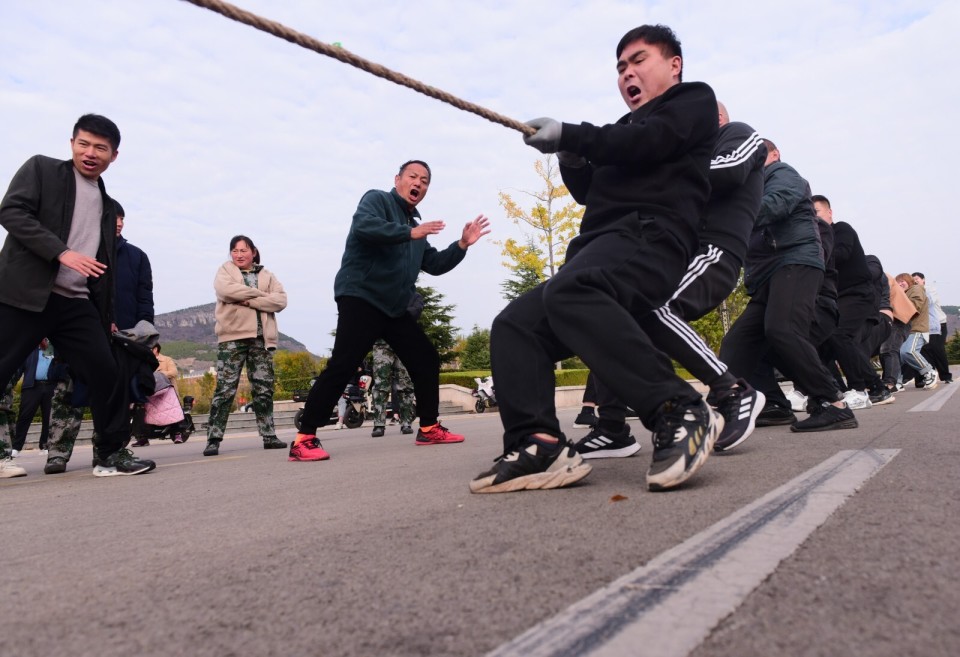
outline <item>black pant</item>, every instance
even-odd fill
[[[940,323],[940,333],[930,333],[928,343],[921,349],[921,353],[937,371],[941,380],[951,380],[952,377],[949,371],[949,363],[945,348],[947,327],[946,329],[946,323]]]
[[[735,379],[706,343],[688,323],[702,317],[722,303],[736,287],[742,266],[741,260],[710,244],[702,244],[698,252],[690,262],[678,288],[668,302],[654,312],[639,318],[640,326],[656,346],[679,363],[700,381],[711,387],[726,382],[733,386]],[[600,418],[621,425],[626,417],[626,408],[601,381],[596,384],[596,399],[600,409]],[[591,373],[588,383],[594,378]]]
[[[49,432],[49,428],[51,405],[54,388],[54,382],[38,381],[33,386],[22,389],[20,405],[12,448],[18,451],[22,450],[31,424],[38,408],[41,410],[41,433],[39,439],[39,449],[46,449]]]
[[[811,266],[799,265],[787,265],[779,268],[753,296],[722,342],[720,357],[735,373],[753,373],[768,348],[775,352],[777,361],[782,362],[798,388],[816,400],[834,402],[841,398],[835,382],[821,362],[816,349],[810,339],[811,319],[814,315],[816,299],[823,276],[823,271]]]
[[[38,312],[27,311],[0,303],[0,342],[4,347],[0,352],[0,381],[8,381],[20,365],[43,338],[47,337],[56,347],[58,353],[70,366],[74,374],[89,385],[94,427],[98,436],[97,449],[102,458],[109,457],[123,447],[129,439],[129,409],[123,394],[114,394],[115,387],[129,384],[118,380],[118,369],[111,350],[108,336],[101,323],[100,316],[92,302],[86,299],[71,299],[52,293],[45,308]],[[108,424],[127,427],[120,430],[107,432]]]
[[[863,346],[870,334],[877,312],[872,299],[848,296],[842,296],[838,299],[839,321],[837,328],[827,341],[824,356],[828,362],[837,361],[845,376],[848,389],[862,391],[867,389],[874,390],[882,385],[879,375],[877,375]]]
[[[326,367],[314,383],[307,398],[301,423],[301,433],[314,434],[317,428],[326,425],[348,381],[356,374],[357,368],[376,340],[380,337],[391,347],[408,371],[414,384],[417,412],[422,427],[437,423],[439,408],[439,375],[440,361],[438,352],[413,317],[407,313],[397,318],[391,317],[360,298],[345,296],[337,299],[338,317],[334,349]]]
[[[553,278],[511,302],[494,320],[491,332],[491,361],[504,430],[504,453],[512,451],[524,437],[538,432],[563,437],[556,415],[554,363],[574,355],[579,356],[596,376],[608,386],[619,399],[637,411],[642,423],[652,429],[664,403],[673,399],[680,404],[700,400],[700,395],[674,373],[670,359],[655,347],[637,320],[665,304],[676,289],[686,268],[691,248],[656,223],[637,221],[619,231],[599,235],[578,249]]]

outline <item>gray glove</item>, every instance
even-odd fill
[[[545,154],[556,153],[559,147],[562,129],[562,124],[555,119],[545,118],[539,118],[526,122],[526,124],[538,130],[534,135],[524,136],[524,142]]]
[[[572,168],[580,168],[588,164],[585,158],[575,153],[567,151],[558,151],[557,156],[558,160],[561,165]]]

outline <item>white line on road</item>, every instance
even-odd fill
[[[924,401],[909,409],[908,412],[938,411],[957,390],[958,386],[950,384],[945,386],[942,390],[933,394]]]
[[[899,453],[899,449],[843,451],[735,513],[591,595],[490,653],[490,657],[630,656],[642,653],[664,657],[684,657],[700,644],[723,618],[735,611],[745,598],[822,523],[871,477]]]

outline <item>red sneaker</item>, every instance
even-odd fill
[[[427,445],[453,443],[459,443],[464,441],[464,436],[450,432],[439,422],[426,432],[419,428],[415,442],[416,445]]]
[[[314,435],[308,436],[302,434],[298,434],[296,439],[290,449],[288,461],[316,461],[327,460],[331,457],[322,447],[320,442]]]

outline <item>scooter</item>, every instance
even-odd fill
[[[368,415],[368,409],[372,408],[371,391],[372,377],[368,375],[361,375],[358,384],[348,384],[344,391],[343,396],[347,401],[346,413],[343,422],[346,427],[352,429],[360,427]],[[299,409],[294,418],[295,427],[300,430],[304,409]],[[336,422],[337,414],[335,410],[331,418]]]
[[[191,414],[194,403],[194,397],[189,395],[182,398],[183,420],[172,424],[160,426],[146,423],[144,419],[145,413],[145,405],[141,403],[135,404],[132,415],[132,437],[138,442],[144,442],[150,439],[171,439],[177,442],[185,442],[196,429]]]
[[[481,378],[475,378],[477,385],[477,389],[472,392],[473,396],[477,398],[475,405],[475,409],[477,413],[482,413],[487,409],[497,406],[497,402],[495,392],[492,376]]]

